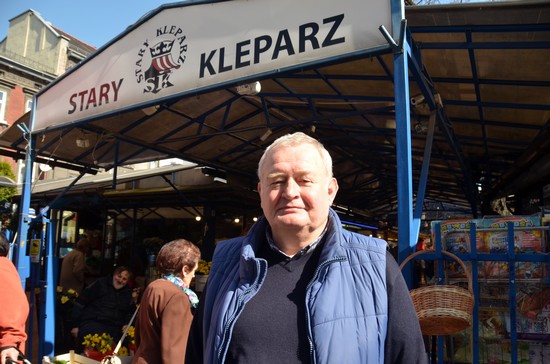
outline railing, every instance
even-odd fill
[[[538,311],[526,312],[525,302],[532,297],[526,295],[526,289],[540,287],[540,303],[550,309],[550,293],[547,298],[544,292],[550,292],[550,284],[549,274],[550,260],[548,241],[550,226],[539,226],[519,227],[508,221],[505,228],[478,228],[475,222],[469,222],[463,227],[452,228],[452,234],[463,234],[459,239],[446,239],[449,229],[442,234],[441,225],[448,222],[434,222],[432,226],[435,242],[435,252],[422,254],[422,260],[428,261],[433,260],[436,268],[434,277],[436,284],[462,284],[460,271],[449,269],[450,260],[442,254],[443,250],[450,251],[465,262],[469,262],[475,301],[472,328],[462,333],[463,338],[469,336],[470,354],[469,363],[491,363],[488,352],[479,350],[489,347],[502,350],[502,358],[509,356],[509,362],[515,364],[523,361],[530,342],[535,348],[539,342],[541,350],[548,346],[547,350],[550,355],[550,311],[546,312],[544,307],[537,307]],[[446,358],[451,359],[454,337],[437,337],[437,356],[433,352],[432,362],[444,363]],[[522,232],[522,238],[537,231],[536,238],[540,240],[540,250],[521,251],[517,244],[518,232]],[[494,334],[488,335],[485,329],[486,325],[497,324],[486,317],[489,312],[497,312],[499,324],[505,325],[499,331],[495,329]],[[484,243],[490,238],[493,249],[489,248],[478,251],[480,235]],[[469,245],[466,249],[457,247],[457,241]],[[452,357],[452,363],[463,362]],[[546,325],[542,322],[537,324],[546,317]],[[509,347],[509,352],[505,352],[505,347]]]

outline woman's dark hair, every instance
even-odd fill
[[[172,274],[181,278],[184,265],[191,269],[196,266],[200,258],[200,251],[198,247],[189,241],[182,239],[177,239],[162,246],[156,259],[156,266],[160,274]]]

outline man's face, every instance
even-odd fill
[[[328,211],[335,197],[338,187],[336,180],[328,175],[319,151],[310,143],[297,146],[289,147],[281,146],[271,151],[267,156],[260,172],[260,179],[258,186],[263,212],[271,227],[274,234],[281,231],[292,231],[310,233],[316,232],[321,233],[325,226],[328,216]]]
[[[114,288],[118,290],[118,289],[122,288],[127,284],[129,277],[129,272],[127,271],[123,271],[113,275],[113,284]]]

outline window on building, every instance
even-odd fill
[[[4,124],[5,122],[6,124],[5,116],[7,100],[7,97],[8,95],[6,91],[2,89],[0,89],[0,123]]]

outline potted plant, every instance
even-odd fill
[[[208,262],[204,260],[201,259],[198,264],[198,268],[195,272],[195,290],[198,292],[202,292],[207,281],[211,266],[212,262]]]
[[[105,357],[112,354],[114,350],[114,340],[112,336],[106,333],[99,334],[89,334],[84,336],[82,344],[84,348],[84,352],[85,356],[89,358],[97,361],[101,361]]]

